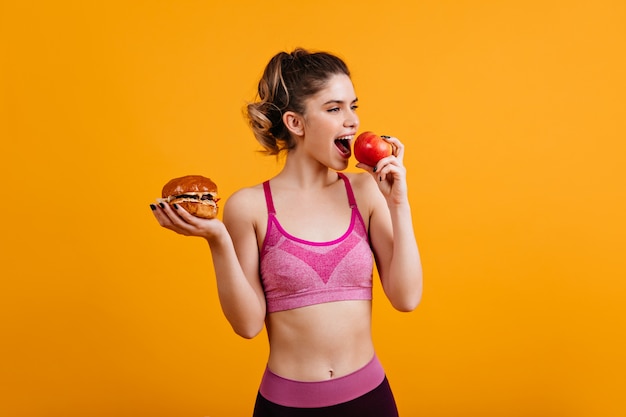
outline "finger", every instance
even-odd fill
[[[150,207],[154,216],[161,226],[166,227],[171,226],[172,223],[168,215],[163,212],[163,210],[158,202],[151,204],[150,203]]]
[[[402,165],[391,163],[389,163],[384,165],[378,173],[378,178],[377,178],[380,182],[387,181],[395,182],[396,181],[402,181],[403,176],[404,176],[406,171]]]
[[[176,204],[172,204],[174,205],[170,205],[170,211],[180,219],[186,224],[196,227],[198,224],[199,218],[191,214],[186,210],[185,210],[183,206]]]
[[[369,173],[375,181],[379,182],[384,180],[385,176],[378,171],[376,167],[372,167],[368,165],[360,163],[356,165],[356,166],[363,169]]]
[[[376,166],[373,171],[374,172],[381,172],[384,168],[385,167],[389,165],[402,166],[402,162],[398,157],[394,155],[390,155],[379,160]]]
[[[403,158],[404,152],[404,146],[402,142],[396,137],[390,136],[381,136],[383,139],[392,145],[392,154],[397,157],[399,158]]]
[[[355,167],[360,168],[370,173],[370,174],[374,172],[374,168],[376,168],[363,163],[357,163]]]
[[[166,203],[162,210],[167,213],[172,220],[172,222],[185,230],[190,230],[198,226],[198,218],[192,215],[187,211],[180,205],[176,204],[168,204]]]
[[[397,164],[397,159],[394,155],[380,159],[376,165],[376,166],[372,167],[368,165],[359,162],[356,166],[363,169],[372,175],[373,178],[377,181],[381,181],[384,179],[385,173],[383,170],[385,166],[395,163]]]
[[[155,205],[155,210],[152,210],[162,226],[183,235],[189,235],[194,226],[189,223],[179,215],[179,211],[183,208],[175,209],[167,203],[160,202]]]

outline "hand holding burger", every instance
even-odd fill
[[[175,204],[181,207],[194,216],[207,219],[211,219],[216,217],[218,213],[218,209],[217,202],[219,202],[217,185],[209,178],[198,175],[189,175],[172,179],[163,186],[162,193],[161,203]]]

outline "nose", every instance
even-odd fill
[[[345,118],[344,122],[344,126],[347,127],[351,127],[358,128],[359,124],[359,119],[357,114],[353,111]]]

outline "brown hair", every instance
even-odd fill
[[[272,57],[266,67],[258,85],[257,100],[247,105],[246,114],[254,135],[264,148],[267,155],[277,155],[283,150],[290,150],[296,145],[282,119],[283,114],[288,111],[293,111],[300,114],[304,114],[304,100],[321,90],[332,75],[343,74],[350,76],[348,68],[344,61],[334,55],[324,52],[310,52],[301,48],[297,48],[291,53],[281,52]]]

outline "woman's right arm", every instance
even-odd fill
[[[197,218],[181,208],[175,209],[166,204],[153,211],[161,226],[186,236],[197,236],[205,238],[210,246],[217,282],[218,294],[223,312],[236,333],[245,338],[253,338],[263,329],[266,311],[265,299],[258,271],[259,255],[253,218],[248,200],[251,198],[249,190],[241,190],[231,196],[223,210],[223,222],[216,219],[209,220]]]

